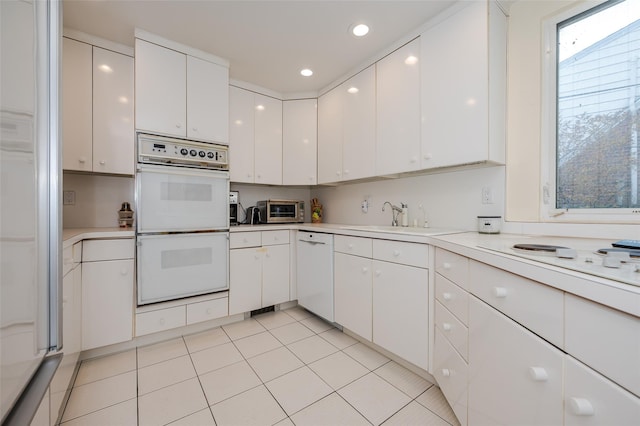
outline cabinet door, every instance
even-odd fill
[[[540,425],[559,425],[563,423],[562,378],[563,355],[560,351],[477,298],[471,296],[469,305],[469,399],[468,424],[473,425],[513,425],[517,424]]]
[[[187,55],[187,137],[190,139],[227,144],[229,140],[228,136],[229,130],[229,101],[228,68],[223,66],[193,57]]]
[[[230,122],[229,127],[230,131],[229,148],[230,180],[233,182],[250,183],[254,183],[254,94],[246,90],[231,86],[229,89],[229,116]]]
[[[339,87],[330,91],[318,98],[318,184],[337,182],[342,179],[342,144],[343,132],[342,128],[343,124],[342,118],[343,106],[343,93]]]
[[[62,78],[63,106],[63,169],[68,170],[91,171],[92,167],[92,47],[93,46],[63,37],[63,74]]]
[[[424,168],[439,167],[485,160],[487,156],[488,144],[488,71],[487,2],[470,2],[469,6],[428,30],[421,37],[421,56],[428,59],[421,69],[422,77],[422,101],[423,109],[422,148]]]
[[[376,65],[377,112],[376,117],[377,132],[376,153],[376,175],[383,175],[417,170],[420,166],[420,139],[421,135],[420,110],[420,39],[416,39],[379,61]]]
[[[317,101],[313,99],[283,101],[283,185],[315,185],[317,180]]]
[[[133,259],[95,262],[86,262],[82,266],[82,349],[86,350],[132,340],[134,300],[133,295],[133,273],[134,263]]]
[[[289,274],[289,244],[283,245],[276,245],[263,248],[264,252],[262,270],[262,307],[269,306],[289,301],[289,287],[290,283]]]
[[[134,128],[134,61],[131,57],[93,46],[93,172],[134,175],[134,147],[135,143]]]
[[[375,66],[372,65],[347,81],[339,87],[343,92],[344,105],[343,120],[342,164],[343,174],[343,180],[349,180],[375,176],[376,129],[375,125],[376,115],[376,93]]]
[[[255,183],[268,184],[282,184],[282,101],[262,95],[255,94],[255,114],[254,161]]]
[[[426,370],[428,366],[428,334],[429,326],[428,303],[428,270],[420,268],[373,260],[373,342],[414,364]]]
[[[334,253],[334,287],[335,321],[349,330],[370,341],[372,340],[372,260],[366,258],[339,253]]]
[[[439,385],[441,390],[462,426],[467,425],[467,416],[468,394],[467,390],[468,376],[468,366],[460,355],[443,335],[440,329],[435,329],[434,350],[434,358],[433,362],[434,368],[433,375]]]
[[[230,267],[229,306],[229,315],[246,312],[261,308],[262,266],[262,254],[260,248],[248,248],[246,249],[240,249],[230,250]]]
[[[579,425],[612,425],[629,426],[637,424],[640,417],[640,399],[607,379],[588,367],[569,356],[565,357],[565,402],[564,425],[568,426]]]
[[[135,103],[136,129],[180,137],[186,137],[186,55],[136,38],[135,47]]]

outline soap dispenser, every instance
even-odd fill
[[[408,205],[405,203],[401,203],[402,211],[402,226],[404,227],[408,227],[409,220],[408,215]]]

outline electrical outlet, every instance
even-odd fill
[[[493,199],[492,188],[490,187],[483,187],[482,190],[481,196],[482,204],[493,204]]]
[[[370,200],[366,199],[361,202],[361,209],[363,213],[367,213],[368,211],[369,205],[369,201]]]
[[[75,205],[75,191],[63,191],[63,205]]]

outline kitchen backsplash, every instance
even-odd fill
[[[268,186],[262,185],[241,184],[231,183],[231,191],[239,191],[239,201],[244,209],[255,205],[257,201],[272,199],[303,200],[305,203],[306,210],[305,215],[305,222],[310,222],[310,214],[309,210],[310,206],[311,192],[309,188]],[[242,211],[239,214],[239,220],[244,221],[245,217]]]
[[[103,227],[118,227],[118,211],[121,207],[122,202],[128,202],[134,207],[134,177],[126,177],[83,174],[65,172],[63,176],[63,191],[74,191],[75,205],[63,205],[63,228]]]
[[[342,185],[333,187],[318,187],[311,191],[312,197],[318,198],[324,207],[324,221],[328,223],[375,225],[391,225],[392,217],[391,209],[387,206],[383,213],[382,204],[387,201],[399,207],[405,202],[408,206],[410,227],[416,219],[418,226],[423,226],[424,211],[430,227],[477,230],[477,215],[504,215],[505,171],[504,165],[491,167],[432,174]],[[483,204],[483,188],[489,189],[490,203]],[[369,202],[368,213],[362,212],[361,204],[366,198]],[[424,210],[419,209],[421,203]]]

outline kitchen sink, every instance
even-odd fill
[[[340,229],[360,231],[382,232],[389,233],[412,235],[438,235],[456,233],[464,231],[442,228],[431,228],[409,227],[382,225],[344,225],[339,227]]]

